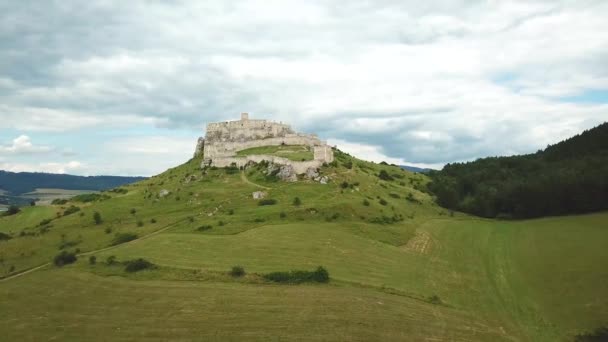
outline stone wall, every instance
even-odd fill
[[[334,160],[332,148],[312,134],[295,133],[289,125],[265,120],[250,120],[247,114],[243,113],[240,120],[208,124],[205,139],[200,138],[194,156],[204,154],[203,164],[221,167],[226,167],[234,164],[239,167],[246,165],[249,161],[258,163],[264,160],[272,163],[292,166],[298,174],[305,173],[307,169],[320,167],[325,162],[329,163]],[[246,149],[265,146],[276,146],[283,145],[303,145],[313,147],[314,161],[293,161],[281,157],[265,155],[253,155],[245,157],[236,157],[237,152]]]
[[[289,165],[293,167],[296,174],[303,174],[310,168],[318,168],[322,166],[323,162],[319,160],[303,161],[293,161],[285,158],[269,155],[249,155],[251,156],[239,157],[223,157],[212,159],[212,165],[218,167],[227,167],[231,166],[242,167],[246,166],[250,162],[258,163],[265,161],[281,165]]]

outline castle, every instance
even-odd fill
[[[296,174],[306,173],[310,168],[317,169],[324,163],[329,163],[334,160],[333,149],[325,142],[320,140],[316,135],[299,133],[293,131],[289,125],[266,120],[250,120],[247,113],[241,113],[241,120],[215,123],[209,123],[206,128],[206,134],[204,138],[199,138],[194,157],[203,156],[202,166],[226,167],[231,166],[243,167],[250,162],[258,163],[264,161],[280,165],[286,165],[291,166]],[[283,157],[271,155],[259,155],[237,156],[237,152],[250,148],[268,146],[279,146],[282,145],[299,145],[306,146],[313,151],[313,160],[303,161],[294,161]]]

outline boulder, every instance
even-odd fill
[[[266,197],[267,193],[262,191],[256,191],[252,193],[252,195],[253,199],[257,200],[262,199]]]
[[[309,179],[314,179],[318,177],[319,177],[319,173],[317,168],[311,167],[306,170],[306,177]]]
[[[297,175],[292,165],[284,165],[282,166],[281,166],[277,175],[278,178],[284,181],[293,182],[297,181]]]
[[[161,198],[166,196],[170,194],[170,191],[166,189],[161,189],[159,192],[159,197],[161,197]]]

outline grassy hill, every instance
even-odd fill
[[[0,242],[0,294],[4,301],[0,314],[0,332],[9,340],[127,340],[142,339],[267,340],[271,339],[348,340],[535,341],[571,340],[575,335],[605,325],[608,319],[607,263],[608,213],[521,221],[500,221],[481,219],[438,207],[424,190],[429,178],[393,166],[368,163],[337,152],[337,162],[320,170],[332,180],[326,185],[311,181],[284,183],[262,174],[264,168],[199,170],[200,160],[193,160],[149,179],[96,195],[75,198],[62,205],[24,208],[18,215],[0,218],[0,232],[9,238]],[[263,277],[270,272],[314,269],[322,265],[330,274],[330,283],[278,284]],[[154,263],[156,268],[130,273],[121,262],[141,258]],[[62,267],[52,265],[53,257],[64,250],[78,253],[78,262]],[[246,276],[234,277],[228,272],[236,264],[245,268]],[[267,192],[266,202],[252,199],[254,190]]]

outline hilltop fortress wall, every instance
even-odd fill
[[[208,123],[205,138],[198,141],[195,155],[204,154],[203,164],[220,167],[226,167],[234,164],[239,167],[245,165],[249,162],[255,162],[268,161],[276,164],[291,165],[297,173],[304,173],[307,169],[320,167],[324,163],[328,163],[334,160],[332,148],[314,134],[305,134],[294,132],[289,125],[265,120],[249,120],[248,115],[243,113],[240,120],[216,123]],[[293,161],[280,157],[268,155],[254,155],[243,157],[236,157],[238,151],[256,147],[269,146],[277,146],[279,145],[301,145],[308,146],[312,149],[314,157],[313,161]]]

